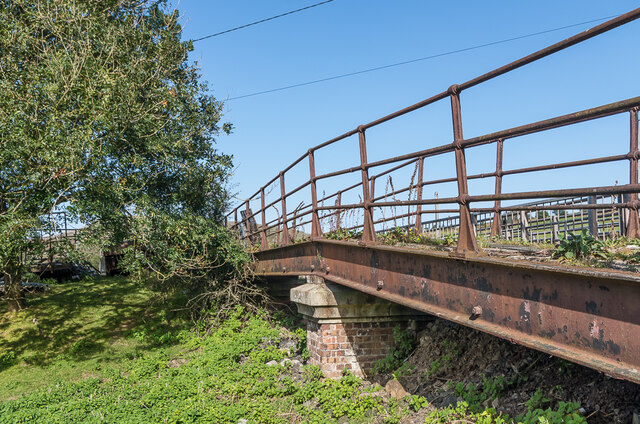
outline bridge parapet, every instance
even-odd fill
[[[502,213],[508,211],[540,211],[560,215],[560,211],[586,210],[591,212],[624,211],[626,216],[624,233],[630,238],[640,237],[640,224],[638,218],[640,183],[638,177],[638,112],[640,96],[470,138],[463,135],[461,94],[471,88],[640,18],[639,8],[465,82],[453,85],[448,89],[429,98],[354,129],[309,149],[230,213],[227,217],[247,241],[247,245],[257,250],[265,250],[275,245],[286,245],[297,242],[299,238],[318,239],[335,230],[353,230],[359,234],[363,243],[376,244],[377,232],[386,230],[387,223],[405,222],[419,233],[423,232],[424,215],[456,217],[457,257],[472,257],[479,251],[473,217],[480,213],[493,214],[490,226],[490,237],[502,235]],[[532,151],[540,146],[521,137],[620,114],[629,114],[629,149],[612,156],[603,156],[558,163],[546,163],[536,166],[510,169],[503,162],[503,146],[517,140]],[[450,143],[430,147],[420,146],[420,150],[372,162],[367,155],[367,131],[394,119],[442,101],[450,102],[453,139]],[[570,188],[559,179],[555,189],[503,193],[503,179],[564,168],[581,167],[615,162],[620,163],[620,175],[629,174],[628,183],[612,185],[611,178],[600,181],[598,186]],[[323,173],[317,173],[316,154],[335,144],[353,142],[357,136],[359,165]],[[491,144],[496,145],[496,162],[489,172],[468,175],[466,151]],[[524,209],[521,205],[507,204],[519,200],[556,199],[585,196],[613,199],[620,195],[629,195],[623,202],[559,205],[531,204]],[[430,161],[451,154],[455,155],[455,177],[425,179],[425,170],[431,171]],[[376,195],[374,183],[397,172],[410,173],[411,168],[414,172],[408,185]],[[425,187],[435,188],[445,183],[456,183],[458,194],[445,197],[424,198]],[[309,167],[308,179],[289,191],[286,182],[291,182],[292,170],[306,162]],[[496,188],[490,193],[472,193],[469,188],[469,180],[494,179]],[[341,177],[340,190],[332,194],[318,196],[319,184],[335,185],[336,179]],[[355,216],[353,225],[345,225],[345,215]],[[297,207],[291,208],[296,196],[305,198]],[[355,178],[356,183],[346,186],[343,178]],[[273,187],[279,198],[266,199]],[[251,224],[259,215],[261,219],[260,227]],[[553,225],[563,226],[566,217]],[[398,200],[399,194],[408,200]],[[239,212],[245,216],[238,221]]]

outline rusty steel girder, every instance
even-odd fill
[[[482,256],[467,258],[454,257],[447,253],[402,247],[368,246],[351,242],[327,240],[316,240],[262,251],[256,253],[255,271],[258,276],[319,275],[330,281],[422,311],[603,372],[614,377],[640,383],[640,276],[627,272],[512,260]]]

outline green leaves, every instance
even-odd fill
[[[601,259],[607,259],[608,256],[605,243],[590,235],[586,229],[584,228],[580,234],[573,234],[565,235],[560,241],[553,255],[554,257],[568,260],[579,259],[588,259],[592,258]]]
[[[36,252],[39,239],[31,233],[44,227],[40,219],[54,210],[67,210],[70,221],[90,226],[83,238],[106,249],[119,245],[143,229],[138,222],[156,216],[166,216],[174,220],[182,216],[202,217],[219,222],[228,199],[226,184],[232,165],[230,156],[219,153],[213,146],[220,131],[231,132],[232,125],[220,123],[222,106],[209,92],[195,65],[187,59],[192,43],[182,42],[178,11],[166,11],[165,1],[14,0],[0,2],[0,136],[0,274],[10,267],[25,267],[20,255]]]

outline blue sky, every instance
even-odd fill
[[[640,6],[637,1],[492,1],[428,1],[336,0],[331,3],[276,20],[195,43],[191,59],[197,62],[214,95],[222,100],[256,92],[478,45],[623,13]],[[218,138],[218,149],[234,155],[236,168],[232,183],[241,200],[251,194],[310,147],[444,90],[453,83],[460,83],[597,24],[593,23],[475,50],[322,83],[226,102],[224,119],[235,124],[234,134]],[[461,99],[465,138],[640,95],[638,43],[640,39],[640,21],[636,21],[463,93]],[[629,119],[627,114],[505,142],[504,170],[627,152],[628,148]],[[367,134],[370,161],[452,142],[449,102],[445,101],[370,130]],[[176,4],[181,13],[184,39],[196,38],[315,3],[311,1],[275,0],[271,1],[245,0],[226,1],[182,0]],[[505,178],[503,192],[628,183],[628,163],[621,162],[572,170],[549,171]],[[357,141],[354,137],[316,156],[318,174],[358,164]],[[491,172],[495,166],[495,145],[467,151],[468,173]],[[442,178],[456,175],[452,154],[427,162],[425,178]],[[287,176],[287,190],[296,187],[309,173],[305,162]],[[456,195],[454,184],[425,188],[425,197]],[[485,194],[493,191],[493,179],[470,183],[470,194]],[[318,190],[329,192],[360,177],[353,177],[323,182]],[[393,177],[396,188],[408,184],[413,168]],[[308,201],[307,189],[290,203]]]

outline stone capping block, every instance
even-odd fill
[[[319,320],[323,323],[336,322],[349,322],[415,320],[427,319],[428,315],[423,313],[353,289],[329,282],[321,283],[324,279],[313,276],[309,279],[313,282],[292,288],[290,292],[290,301],[297,303],[298,311],[308,319]]]

